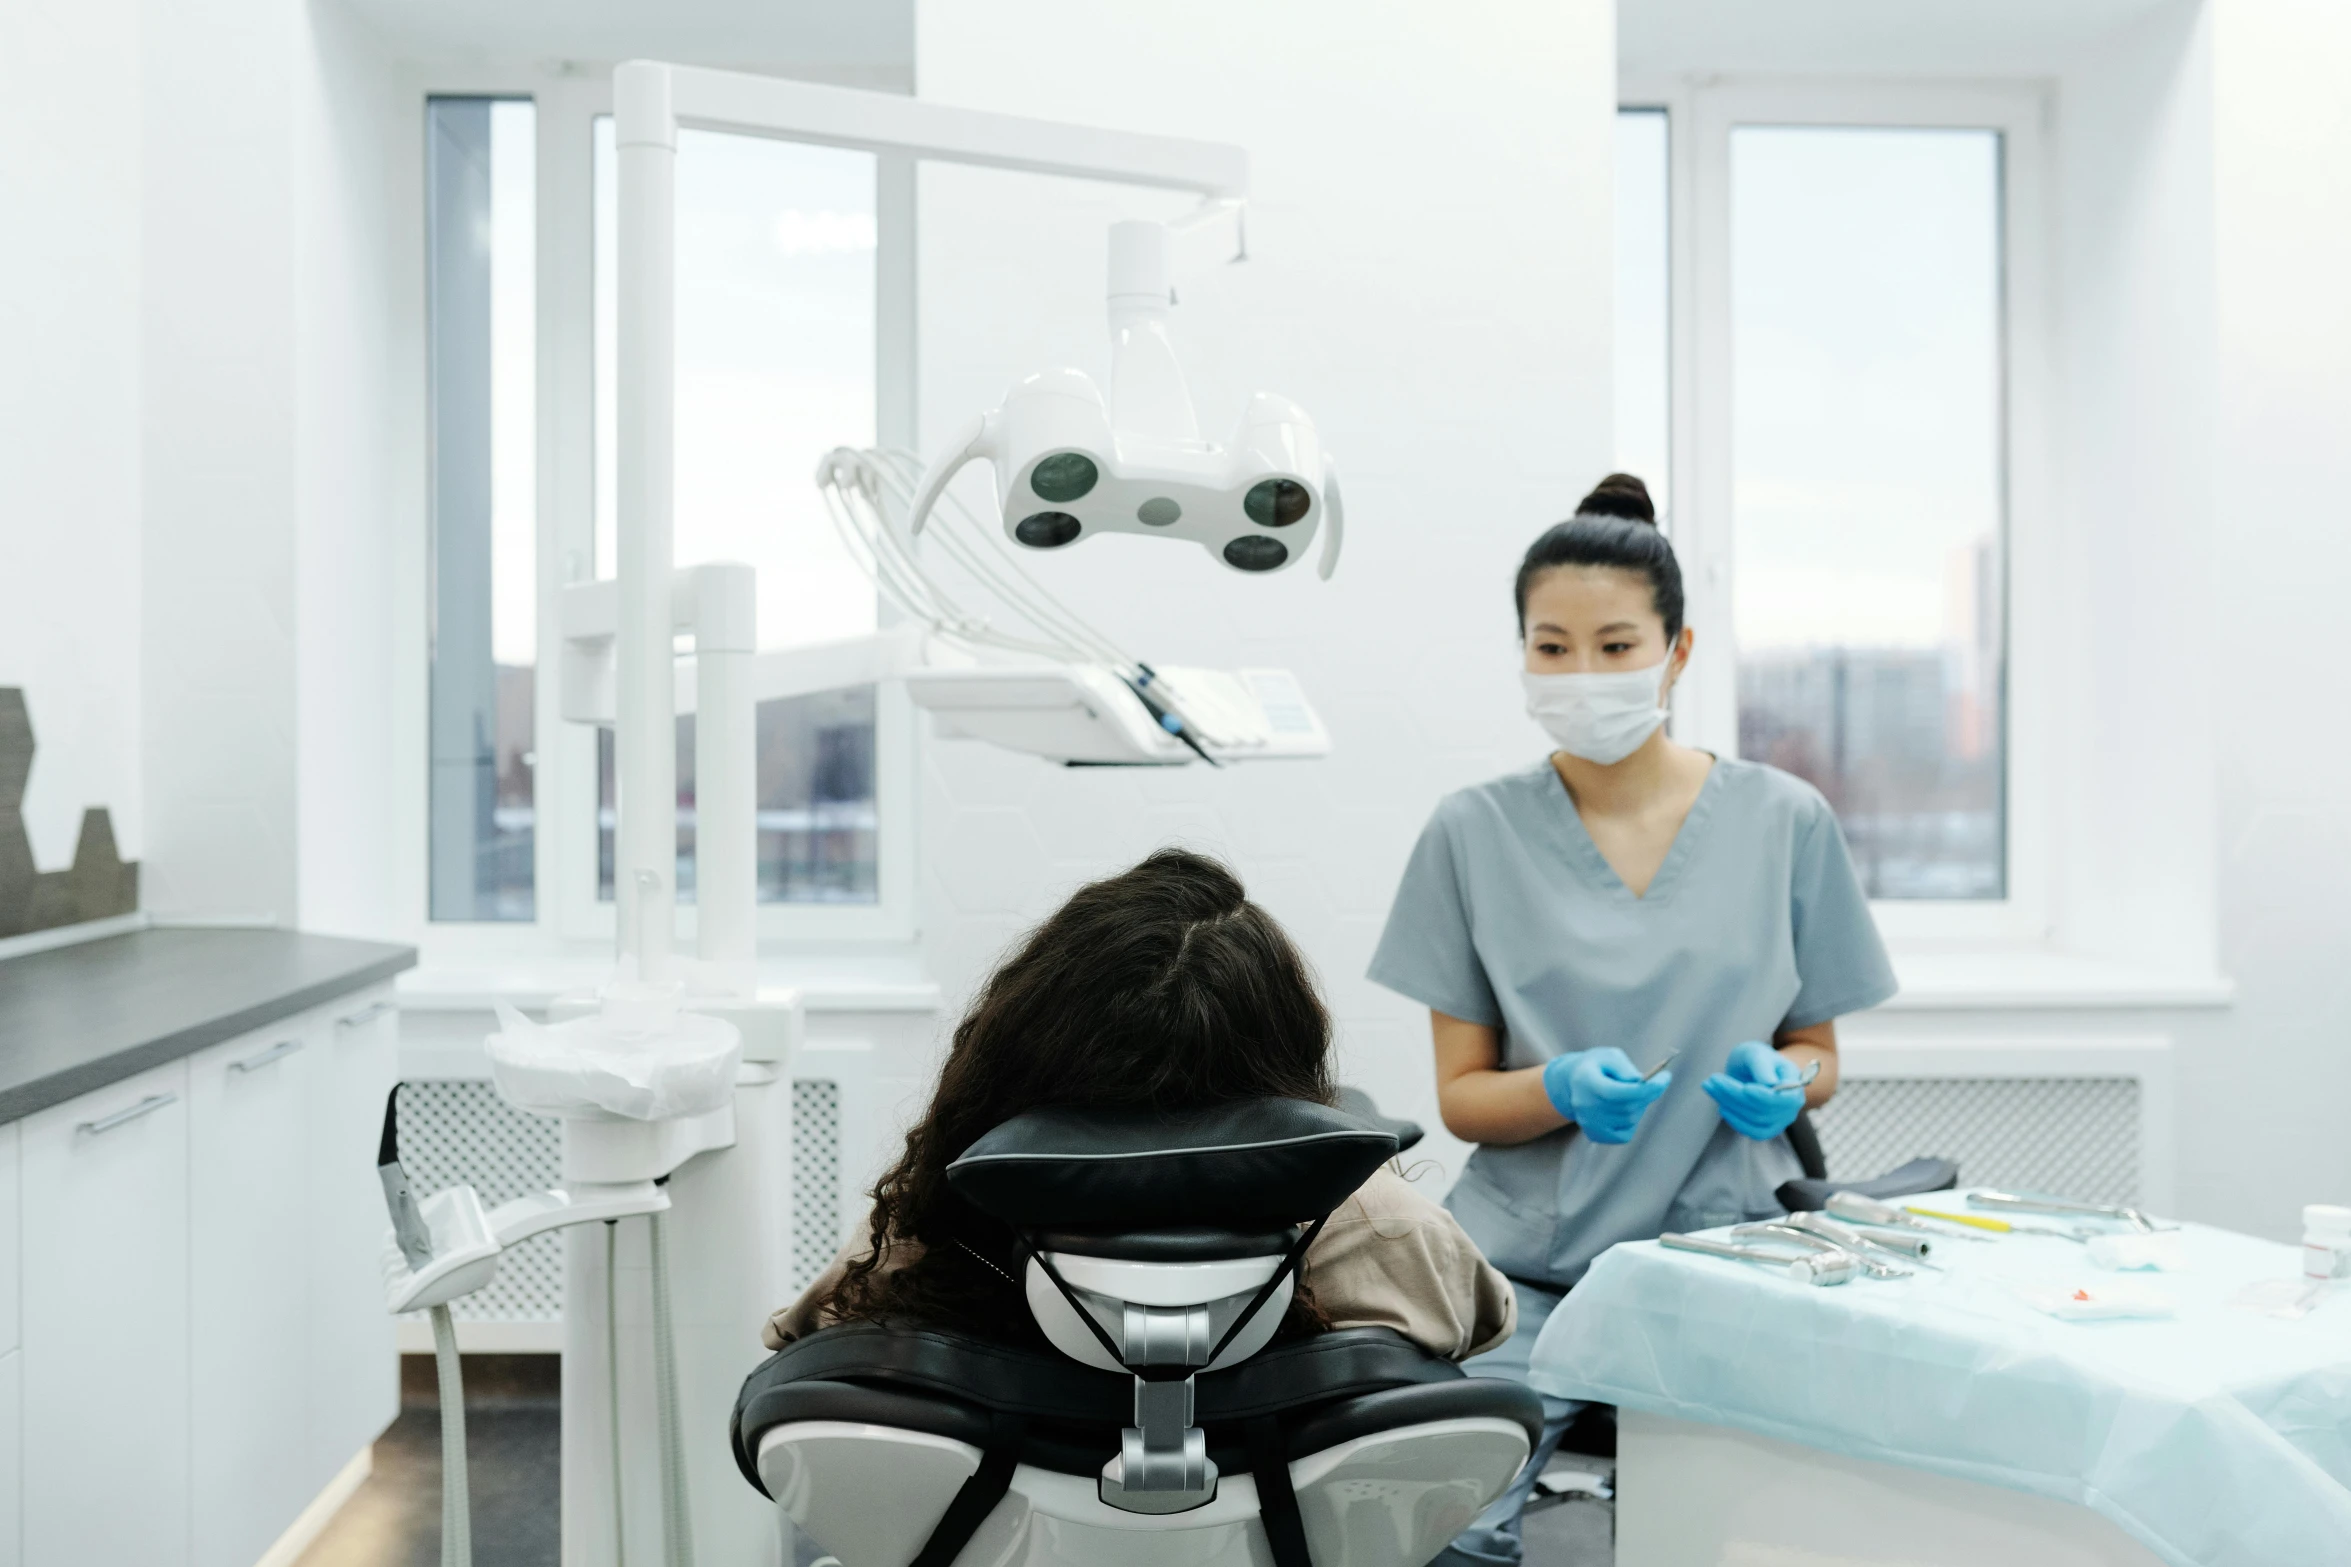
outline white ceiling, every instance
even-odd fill
[[[546,62],[557,61],[609,62],[646,57],[701,64],[765,68],[878,86],[910,87],[913,79],[913,0],[344,0],[403,58],[424,61]]]
[[[1810,74],[1876,73],[1939,76],[2040,76],[2056,74],[2096,47],[2099,39],[2139,19],[2168,10],[2193,7],[2200,0],[1618,0],[1619,70],[1641,76],[1704,71]]]

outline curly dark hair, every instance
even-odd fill
[[[874,1188],[869,1253],[853,1262],[819,1308],[828,1320],[926,1322],[1016,1341],[1042,1342],[1016,1281],[1024,1264],[1009,1228],[960,1200],[945,1179],[945,1168],[984,1133],[1015,1115],[1041,1107],[1190,1109],[1267,1096],[1333,1102],[1330,1020],[1305,960],[1276,921],[1247,899],[1240,880],[1217,859],[1167,848],[1118,875],[1083,886],[995,971],[958,1027],[928,1109],[907,1136],[905,1151]],[[1287,1327],[1309,1329],[1320,1320],[1302,1288]],[[892,1249],[910,1240],[922,1248],[905,1266],[881,1267]]]

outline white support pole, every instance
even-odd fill
[[[674,351],[674,224],[676,133],[666,68],[631,64],[615,71],[614,94],[618,184],[617,485],[618,582],[616,767],[618,800],[615,887],[623,968],[633,956],[638,979],[656,983],[670,978],[676,901],[674,648],[672,627]]]
[[[751,686],[752,664],[757,649],[755,579],[751,566],[728,562],[693,568],[696,704],[696,837],[698,945],[705,986],[748,998],[756,990],[756,707]]]

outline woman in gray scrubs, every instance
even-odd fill
[[[1431,1008],[1441,1113],[1448,1130],[1477,1145],[1446,1204],[1518,1292],[1519,1329],[1507,1346],[1467,1364],[1473,1372],[1522,1376],[1541,1324],[1598,1254],[1618,1242],[1777,1215],[1776,1186],[1802,1172],[1783,1135],[1803,1105],[1825,1103],[1837,1085],[1835,1019],[1887,1000],[1897,986],[1830,807],[1810,785],[1765,765],[1710,755],[1667,738],[1665,704],[1691,653],[1680,572],[1640,480],[1615,474],[1528,550],[1515,582],[1528,709],[1560,748],[1537,766],[1445,797],[1412,852],[1369,977]],[[1550,1429],[1519,1483],[1438,1560],[1442,1563],[1518,1562],[1518,1511],[1576,1406],[1549,1400]]]

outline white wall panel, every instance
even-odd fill
[[[396,480],[392,452],[411,381],[395,373],[394,293],[423,249],[403,225],[392,193],[402,162],[421,163],[415,106],[399,101],[385,52],[365,26],[336,3],[301,10],[308,46],[297,85],[295,321],[295,673],[298,914],[305,928],[355,935],[395,935],[405,926],[396,912],[399,778],[395,705],[395,624],[402,602],[392,588],[397,533],[423,525],[410,491]]]
[[[2351,763],[2351,620],[2343,603],[2351,572],[2351,446],[2351,188],[2351,108],[2339,86],[2351,66],[2351,10],[2319,0],[2211,0],[2212,166],[2218,341],[2211,589],[2201,622],[2220,632],[2206,655],[2218,678],[2219,913],[2224,964],[2240,987],[2234,1015],[2182,1075],[2182,1107],[2194,1134],[2182,1171],[2206,1207],[2281,1238],[2293,1233],[2299,1203],[2351,1201],[2351,1141],[2342,1136],[2341,1107],[2351,1099],[2351,977],[2343,958],[2351,948],[2351,796],[2342,783]]]
[[[1178,8],[1097,6],[1074,0],[933,0],[917,10],[918,91],[943,102],[1241,143],[1252,157],[1251,260],[1232,267],[1206,237],[1180,247],[1174,330],[1205,428],[1219,437],[1258,387],[1299,399],[1341,464],[1349,510],[1347,552],[1330,584],[1302,569],[1246,580],[1192,548],[1114,537],[1033,565],[1038,576],[1142,656],[1174,662],[1286,664],[1298,673],[1337,741],[1329,760],[1147,775],[1058,769],[963,742],[927,743],[923,785],[926,956],[953,1009],[1012,937],[1082,881],[1174,841],[1222,854],[1302,943],[1330,990],[1349,1077],[1436,1128],[1424,1013],[1361,979],[1405,855],[1440,793],[1536,761],[1542,740],[1518,711],[1509,584],[1519,553],[1605,470],[1610,441],[1612,9],[1594,0],[1544,7],[1209,3]],[[1180,213],[1177,197],[930,166],[920,182],[922,431],[935,442],[1031,370],[1063,362],[1104,373],[1104,228],[1113,219]]]
[[[0,685],[25,688],[38,747],[24,807],[37,862],[52,871],[69,864],[84,807],[108,806],[122,853],[135,857],[145,841],[140,807],[139,334],[141,106],[137,79],[126,69],[138,41],[137,0],[92,0],[85,5],[0,7],[0,209],[7,213],[0,265],[0,491]]]

